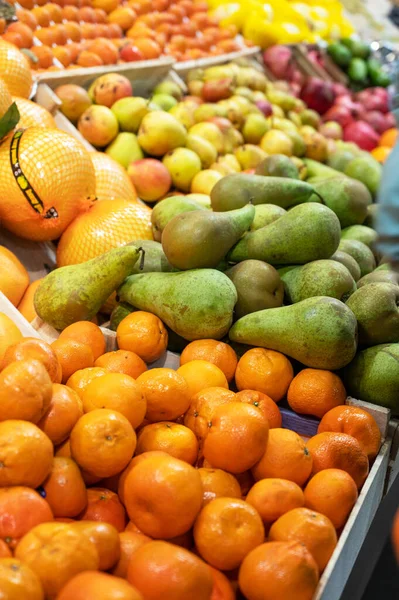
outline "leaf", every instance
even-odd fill
[[[14,6],[3,0],[0,0],[0,18],[2,18],[6,20],[7,21],[12,21],[16,20],[15,18],[16,10]]]
[[[20,114],[17,106],[14,101],[0,120],[0,139],[6,136],[9,132],[13,130],[18,123],[20,119]]]

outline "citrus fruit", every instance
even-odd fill
[[[43,484],[46,499],[55,517],[75,517],[84,510],[87,504],[87,494],[86,487],[82,478],[80,470],[75,462],[70,458],[55,456],[53,462],[52,467],[49,475]]]
[[[0,588],[4,597],[8,600],[18,600],[22,598],[25,600],[44,600],[44,592],[39,578],[35,572],[25,563],[15,558],[0,558]]]
[[[52,343],[52,347],[57,357],[62,369],[62,382],[66,383],[69,378],[77,371],[83,368],[89,368],[94,366],[94,359],[92,350],[90,345],[69,339],[62,338],[60,337]]]
[[[201,477],[203,489],[203,506],[204,506],[216,498],[220,497],[241,498],[241,491],[240,486],[236,478],[231,474],[220,469],[206,468],[199,468],[198,471]]]
[[[140,430],[137,441],[136,456],[145,452],[152,451],[162,451],[188,463],[194,465],[198,456],[198,442],[196,437],[192,431],[183,425],[171,422],[164,421],[162,422],[154,423],[147,425]]]
[[[64,586],[57,597],[57,600],[87,600],[91,598],[98,600],[143,600],[142,595],[132,586],[127,581],[111,575],[94,571],[88,571],[75,576]]]
[[[308,483],[304,491],[305,506],[326,516],[330,519],[336,529],[340,529],[345,524],[350,512],[355,504],[358,496],[357,486],[351,476],[345,471],[338,469],[326,469],[314,475]]]
[[[265,526],[269,526],[281,516],[290,510],[304,506],[305,502],[303,490],[297,484],[289,480],[274,478],[267,478],[259,481],[252,486],[245,500],[254,507],[260,515]]]
[[[222,370],[225,375],[228,382],[232,380],[234,376],[237,364],[237,357],[235,352],[229,345],[222,342],[210,339],[206,339],[202,340],[196,340],[187,345],[180,356],[180,365],[183,365],[193,360],[204,360],[213,363]]]
[[[236,401],[240,401],[244,403],[249,404],[259,409],[260,411],[267,420],[269,424],[269,428],[280,428],[282,423],[282,416],[276,403],[267,395],[255,390],[242,390],[236,394]]]
[[[39,126],[40,127],[55,128],[57,127],[53,117],[50,112],[40,105],[24,98],[13,97],[13,100],[16,104],[20,114],[20,119],[18,123],[18,128],[23,128]]]
[[[127,577],[127,572],[129,563],[135,551],[143,545],[151,541],[152,539],[142,534],[126,530],[126,531],[119,533],[120,549],[120,558],[112,570],[112,574],[118,577],[125,578]]]
[[[255,348],[246,352],[241,358],[238,363],[236,371],[235,378],[238,390],[250,389],[262,392],[277,402],[284,397],[293,378],[293,369],[289,360],[282,354],[278,352],[261,348]]]
[[[184,417],[184,424],[194,432],[200,444],[200,448],[202,452],[203,443],[209,431],[209,424],[217,407],[236,400],[236,394],[228,389],[221,387],[209,387],[199,392],[192,397],[190,405]]]
[[[116,528],[109,523],[86,520],[82,520],[75,523],[74,526],[75,527],[89,538],[95,546],[97,550],[99,558],[99,569],[106,571],[111,569],[119,559],[120,555],[120,549],[119,534]]]
[[[76,423],[83,414],[83,409],[81,401],[76,392],[68,387],[60,384],[53,384],[51,400],[47,409],[40,420],[37,424],[40,429],[50,438],[54,445],[58,445],[67,439]]]
[[[15,255],[9,250],[3,246],[0,246],[0,290],[10,301],[15,306],[17,307],[29,285],[29,275],[26,269]]]
[[[222,370],[211,362],[203,360],[193,360],[179,367],[177,373],[183,377],[187,383],[189,390],[189,395],[191,399],[196,394],[207,388],[214,387],[222,387],[228,389],[228,382]]]
[[[111,524],[119,533],[125,529],[126,521],[126,513],[124,508],[119,499],[117,494],[107,489],[98,487],[92,487],[87,490],[87,497],[88,501],[87,506],[80,516],[80,519],[86,521],[94,521]]]
[[[59,339],[68,339],[89,345],[92,351],[94,359],[95,360],[104,354],[106,346],[104,336],[100,328],[94,323],[87,321],[79,321],[65,328],[60,334]]]
[[[38,338],[32,338],[26,337],[9,347],[5,352],[1,366],[3,369],[15,361],[37,360],[43,364],[53,382],[60,382],[59,372],[60,366],[55,352],[51,346],[44,341]]]
[[[168,333],[163,323],[157,316],[147,312],[142,311],[138,311],[132,313],[124,318],[117,327],[117,341],[120,349],[134,352],[146,362],[153,362],[162,356],[166,350],[168,341]]]
[[[114,351],[108,352],[99,357],[95,362],[95,367],[100,367],[106,371],[118,373],[123,373],[136,379],[148,369],[145,363],[136,353],[125,350],[116,350]]]
[[[32,86],[32,77],[28,60],[14,45],[0,39],[0,75],[6,83],[11,95],[28,98],[30,94]]]
[[[167,420],[174,420],[183,414],[188,409],[190,402],[189,388],[184,378],[177,372],[172,369],[166,368],[156,368],[144,372],[136,380],[141,389],[147,404],[146,419],[151,422],[155,422]]]
[[[290,406],[295,412],[302,414],[309,414],[321,418],[331,409],[337,406],[345,404],[347,395],[345,388],[339,376],[329,371],[309,368],[303,370],[297,375],[293,379],[289,387],[287,395],[287,399]]]
[[[7,349],[11,346],[15,344],[22,339],[22,335],[20,331],[13,321],[5,314],[0,312],[0,361],[2,361],[5,353]]]
[[[104,369],[97,366],[78,370],[74,373],[67,381],[66,385],[73,390],[82,398],[84,392],[87,387],[95,378],[100,377],[108,372]]]
[[[34,295],[42,279],[38,279],[30,284],[27,288],[24,294],[17,307],[19,311],[25,318],[28,322],[32,322],[37,316],[37,314],[34,305]]]
[[[108,155],[102,152],[91,152],[90,155],[94,167],[96,179],[96,199],[101,200],[122,199],[130,201],[137,201],[137,194],[125,169]]]

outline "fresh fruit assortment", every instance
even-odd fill
[[[162,55],[169,55],[180,61],[190,60],[233,52],[246,47],[246,43],[237,37],[237,28],[233,25],[223,28],[218,27],[218,21],[209,15],[207,2],[186,0],[130,0],[124,3],[117,0],[89,0],[83,3],[71,0],[48,3],[36,3],[31,0],[22,0],[16,12],[17,21],[3,27],[1,38],[26,51],[32,69],[36,71],[107,65],[158,58]]]
[[[344,38],[329,45],[327,51],[329,55],[337,65],[346,72],[352,86],[356,92],[368,87],[388,87],[391,82],[390,76],[383,70],[381,65],[378,60],[373,57],[370,45],[359,40],[351,38]]]
[[[266,588],[270,599],[298,597],[311,600],[320,576],[327,565],[382,441],[379,429],[373,417],[362,409],[345,405],[346,393],[341,379],[329,370],[304,369],[296,375],[289,359],[279,352],[253,347],[239,357],[230,345],[213,339],[201,339],[187,344],[175,368],[148,368],[148,364],[163,357],[168,345],[168,330],[156,314],[136,310],[121,320],[116,330],[119,349],[108,353],[102,330],[93,322],[75,320],[71,325],[59,324],[62,333],[51,345],[38,338],[23,338],[11,320],[0,312],[0,421],[1,461],[9,466],[0,475],[0,505],[3,518],[0,527],[0,586],[11,597],[38,600],[100,599],[156,600],[162,592],[173,598],[234,599],[238,590],[249,600],[261,599]],[[281,427],[281,414],[277,403],[286,397],[296,411],[321,417],[317,434],[306,441],[295,432]],[[127,246],[131,269],[139,255],[134,246]],[[92,266],[86,264],[86,281],[96,276]],[[79,312],[82,308],[75,302],[69,309]],[[123,248],[109,253],[115,260]],[[65,269],[54,271],[61,278]],[[78,281],[68,282],[78,290]]]

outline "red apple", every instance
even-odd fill
[[[357,121],[348,125],[344,130],[344,140],[348,142],[355,142],[360,148],[369,152],[378,146],[379,140],[379,136],[369,124],[364,121]]]
[[[323,121],[335,121],[343,127],[347,127],[346,126],[353,122],[353,117],[348,107],[342,106],[336,104],[325,113],[323,117]]]
[[[233,78],[225,78],[218,80],[212,80],[208,81],[203,85],[201,95],[205,102],[218,102],[218,101],[230,98],[233,94],[234,89],[233,82]]]
[[[277,45],[269,48],[264,52],[263,56],[264,64],[268,67],[275,77],[279,79],[285,79],[292,59],[292,53],[291,49],[286,46],[281,45]]]
[[[313,77],[312,77],[307,80],[301,92],[301,99],[312,109],[323,115],[325,113],[333,106],[335,98],[335,94],[332,83]]]
[[[362,104],[366,111],[374,111],[376,110],[386,114],[389,110],[389,96],[387,91],[383,88],[376,87],[378,88],[369,88],[358,93],[355,99]]]
[[[121,59],[126,62],[132,62],[144,60],[144,56],[140,50],[131,42],[126,43],[120,50],[119,54]]]
[[[128,168],[127,171],[139,197],[143,200],[152,202],[164,197],[168,192],[171,186],[172,182],[171,176],[168,170],[163,163],[156,159],[146,158],[131,163]]]
[[[386,115],[378,111],[370,111],[365,114],[364,120],[380,135],[390,127],[386,118]]]
[[[347,87],[340,83],[336,82],[337,83],[333,83],[333,88],[335,93],[337,97],[342,96],[351,96],[351,92],[349,91]]]
[[[262,112],[265,117],[270,117],[273,113],[272,105],[266,100],[260,100],[256,102],[257,109],[258,108]]]

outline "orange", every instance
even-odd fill
[[[93,571],[89,571],[75,576],[65,585],[57,597],[57,600],[88,600],[92,598],[98,600],[143,600],[142,595],[132,586],[126,581],[108,574]]]
[[[240,401],[247,404],[250,404],[258,408],[263,415],[267,420],[269,424],[269,428],[280,428],[282,424],[282,416],[276,403],[267,395],[255,390],[242,390],[236,394],[236,401]]]
[[[90,205],[95,191],[95,180],[94,169],[88,152],[80,142],[67,133],[58,129],[43,127],[29,127],[19,136],[19,166],[42,203],[40,210],[33,207],[34,201],[28,202],[14,177],[9,159],[10,149],[14,136],[8,136],[0,147],[0,218],[2,225],[18,236],[36,241],[46,241],[58,238],[77,215]],[[56,174],[63,172],[63,177],[59,178]],[[0,43],[0,62],[1,60],[1,41]],[[14,92],[15,95],[24,95]]]
[[[59,371],[60,365],[56,354],[53,348],[43,340],[36,338],[31,338],[27,337],[8,348],[5,354],[1,366],[1,370],[15,361],[36,360],[42,363],[46,369],[50,377],[53,382],[60,383]]]
[[[212,363],[204,360],[194,360],[179,367],[177,371],[187,382],[189,389],[190,400],[196,394],[207,388],[214,387],[222,387],[228,389],[228,382],[222,370]]]
[[[45,413],[50,405],[52,393],[52,384],[49,375],[42,363],[36,360],[25,360],[12,362],[0,372],[0,420],[4,421],[8,419],[20,419],[37,423]]]
[[[379,142],[379,146],[393,148],[396,143],[398,135],[398,129],[396,128],[391,128],[384,132],[381,136]]]
[[[35,31],[38,25],[37,21],[34,15],[31,11],[23,9],[17,9],[16,11],[16,15],[19,21],[29,26],[32,31]]]
[[[345,471],[338,469],[326,469],[314,475],[307,485],[304,491],[305,502],[305,506],[324,515],[330,519],[336,529],[339,529],[344,526],[351,511],[356,502],[358,495],[356,484],[350,475]]]
[[[399,563],[399,510],[397,510],[394,520],[392,530],[392,535],[391,533],[393,547],[397,562]]]
[[[6,31],[1,37],[2,40],[7,42],[15,46],[21,50],[24,46],[23,39],[21,35],[17,32],[13,31]]]
[[[32,69],[46,69],[52,66],[53,64],[54,55],[52,49],[48,45],[43,43],[43,45],[39,46],[35,46],[30,50],[38,60],[36,63],[32,63]],[[39,32],[44,30],[40,29]]]
[[[228,389],[221,387],[210,387],[201,391],[193,396],[189,407],[184,417],[184,424],[192,430],[199,441],[201,452],[204,441],[209,431],[209,424],[213,417],[215,410],[220,406],[236,400],[236,394]]]
[[[37,424],[40,429],[47,435],[54,445],[59,445],[68,438],[73,428],[79,419],[83,414],[82,402],[76,392],[66,386],[59,384],[53,384],[51,400],[47,409],[40,420]]]
[[[199,558],[185,549],[163,541],[151,541],[138,549],[134,554],[133,560],[129,563],[127,580],[141,592],[145,600],[158,600],[163,597],[169,600],[210,600],[213,583],[213,578],[209,567]]]
[[[3,597],[9,600],[19,600],[22,598],[25,600],[44,600],[44,595],[42,586],[39,578],[31,568],[23,562],[15,558],[0,558],[0,587]]]
[[[151,541],[151,538],[139,533],[125,530],[124,532],[119,533],[120,549],[120,558],[112,570],[112,574],[118,577],[125,578],[127,577],[127,572],[129,563],[135,551],[143,545]]]
[[[55,452],[55,456],[59,456],[64,457],[71,458],[70,445],[69,437],[68,439],[59,446],[57,447]]]
[[[125,483],[128,475],[133,468],[138,464],[149,458],[157,457],[161,456],[166,457],[169,455],[167,453],[160,451],[150,451],[134,457],[120,475],[118,483],[118,494],[120,499],[123,504],[125,504]]]
[[[89,383],[82,395],[83,406],[85,413],[101,408],[104,408],[119,412],[127,418],[134,430],[143,422],[147,407],[147,404],[139,384],[131,377],[127,375],[119,373],[108,373],[100,377],[98,377]]]
[[[144,59],[155,59],[159,57],[162,53],[161,45],[157,42],[151,39],[144,37],[138,37],[133,39],[135,45],[144,57]]]
[[[293,379],[288,390],[287,399],[290,406],[295,412],[302,414],[309,414],[321,418],[330,410],[335,407],[345,404],[347,394],[344,386],[341,380],[336,374],[326,370],[312,369],[308,368],[303,370],[297,375]]]
[[[264,527],[258,512],[249,504],[241,499],[229,498],[217,498],[202,508],[194,526],[194,537],[197,550],[203,559],[212,566],[221,570],[231,570],[237,568],[248,553],[264,541]]]
[[[0,312],[0,362],[2,360],[7,349],[18,342],[22,339],[22,335],[18,328],[12,320],[5,314]],[[1,368],[1,363],[0,364],[0,370]]]
[[[387,146],[379,146],[375,148],[369,153],[380,163],[385,163],[385,162],[389,156],[392,150],[392,148]]]
[[[204,506],[216,498],[222,497],[237,498],[241,498],[241,488],[236,478],[231,474],[220,469],[206,468],[200,468],[197,472],[200,474],[203,488],[203,506]]]
[[[0,488],[0,511],[1,515],[0,526],[0,539],[5,541],[11,549],[14,549],[20,539],[36,525],[53,520],[53,514],[48,502],[37,492],[27,487],[17,486],[9,487]]]
[[[94,359],[95,360],[104,354],[106,347],[104,335],[99,327],[93,323],[88,321],[80,321],[72,324],[62,331],[58,339],[72,340],[84,344],[89,345],[92,351]]]
[[[268,527],[281,516],[287,512],[295,508],[303,507],[305,503],[304,494],[301,488],[295,483],[289,480],[274,478],[267,478],[259,481],[252,486],[245,500],[254,507],[260,515],[265,526]]]
[[[129,517],[145,535],[158,538],[169,539],[187,532],[193,525],[202,505],[202,486],[200,474],[189,464],[171,456],[153,456],[142,461],[132,468],[124,482],[124,501]]]
[[[98,201],[87,211],[74,220],[62,236],[57,248],[57,266],[80,263],[100,255],[112,248],[128,243],[133,239],[152,239],[151,220],[151,210],[142,204],[133,202],[127,202],[123,199]]]
[[[101,9],[108,13],[112,12],[114,10],[118,7],[118,0],[93,0],[92,2],[92,6],[96,9]]]
[[[16,22],[10,24],[7,28],[7,32],[17,33],[21,36],[22,44],[21,48],[30,48],[33,44],[33,38],[32,29],[27,25],[21,22]]]
[[[100,37],[93,40],[88,46],[88,50],[93,53],[100,57],[104,65],[108,65],[115,64],[118,60],[118,50],[111,41],[105,38]]]
[[[79,24],[73,21],[70,21],[65,23],[65,28],[67,32],[69,39],[73,41],[74,42],[80,42],[81,38],[81,29]],[[70,50],[70,55],[73,62],[75,62],[76,58],[74,50],[71,52]],[[75,8],[73,7],[64,7],[67,8]]]
[[[246,352],[239,361],[237,366],[235,378],[238,390],[250,389],[262,392],[270,397],[276,402],[280,401],[284,397],[293,378],[293,369],[289,360],[282,354],[278,352],[261,348],[255,348]]]
[[[41,28],[50,26],[51,21],[51,16],[50,12],[46,7],[40,8],[42,7],[34,7],[32,11],[32,13],[35,17],[37,21],[38,24]]]
[[[64,517],[68,518],[75,517],[84,510],[87,504],[87,491],[80,471],[76,463],[70,458],[54,456],[51,472],[43,484],[43,487],[46,494],[45,497],[52,510],[55,517]]]
[[[99,569],[106,571],[111,569],[119,559],[120,555],[120,549],[119,534],[116,528],[112,525],[108,523],[88,520],[82,520],[74,524],[75,527],[90,539],[95,546],[97,550],[99,558]]]
[[[62,382],[66,383],[69,378],[77,371],[83,368],[94,367],[94,360],[93,353],[89,345],[69,339],[59,339],[52,343],[52,347],[55,352],[62,369]]]
[[[28,322],[32,322],[37,316],[33,301],[35,292],[39,285],[42,279],[38,279],[30,284],[27,288],[22,298],[17,306],[21,314],[25,317]]]
[[[97,570],[99,565],[99,559],[97,550],[89,538],[75,528],[73,524],[55,522],[42,524],[35,527],[20,540],[15,552],[15,556],[31,568],[40,578],[46,598],[55,598],[65,584],[78,573],[88,570]]]
[[[12,552],[6,542],[2,540],[0,540],[0,559],[3,558],[13,557],[12,556]]]
[[[215,411],[209,426],[209,432],[204,442],[203,451],[204,458],[215,468],[220,468],[232,473],[241,473],[253,467],[261,458],[266,450],[269,428],[267,420],[258,409],[250,405],[237,402],[232,402],[218,407]]]
[[[268,594],[268,600],[312,600],[318,583],[319,571],[316,562],[304,545],[291,540],[290,542],[270,542],[260,545],[246,556],[240,568],[239,575],[239,587],[247,600],[260,600],[265,598],[264,594],[266,589]]]
[[[363,409],[353,406],[340,406],[329,411],[322,419],[318,428],[318,433],[331,432],[343,433],[348,434],[357,439],[370,461],[374,459],[378,453],[381,445],[381,434],[378,426],[372,415]]]
[[[104,488],[91,488],[87,490],[88,505],[85,510],[80,516],[81,520],[102,522],[112,525],[120,532],[125,529],[126,519],[126,514],[124,508],[119,500],[118,495],[111,491]]]
[[[235,600],[236,596],[232,586],[229,580],[223,573],[212,567],[210,567],[213,578],[213,587],[211,596],[209,600]]]
[[[300,507],[292,510],[281,516],[272,526],[269,533],[269,539],[272,541],[295,541],[304,544],[315,560],[321,573],[324,570],[334,550],[337,543],[337,535],[334,527],[331,521],[325,516],[307,508]]]
[[[268,442],[265,452],[259,461],[252,469],[252,473],[257,481],[266,478],[278,478],[287,479],[301,486],[306,482],[312,471],[312,457],[303,440],[297,433],[287,429],[276,428],[270,430]]]
[[[147,312],[142,311],[138,311],[130,314],[121,321],[117,328],[117,341],[120,349],[134,352],[146,362],[153,362],[162,356],[166,350],[168,342],[168,334],[164,325],[157,316]]]
[[[30,94],[32,86],[32,76],[30,70],[29,63],[25,56],[14,46],[6,41],[0,40],[0,76],[4,79],[11,94],[17,96],[28,98]]]
[[[97,477],[107,477],[117,474],[125,468],[133,455],[136,445],[136,435],[129,421],[121,413],[106,409],[98,409],[83,415],[78,421],[72,431],[70,437],[71,453],[72,457],[82,469]]]
[[[313,461],[312,473],[314,474],[328,468],[335,468],[344,470],[353,478],[358,488],[360,489],[367,477],[369,470],[369,461],[360,444],[355,438],[350,435],[342,433],[325,432],[318,434],[310,439],[307,443],[307,448],[312,457]]]
[[[29,284],[29,274],[17,257],[9,250],[3,246],[0,246],[0,290],[10,301],[14,306],[18,306]]]
[[[50,472],[53,458],[53,446],[49,438],[35,425],[29,422],[21,420],[8,420],[0,423],[0,463],[2,467],[0,471],[0,487],[19,485],[35,488],[41,485]]]
[[[196,462],[198,455],[198,442],[196,437],[191,430],[183,425],[171,422],[164,421],[155,423],[143,427],[138,435],[136,453],[139,455],[146,452],[159,450],[171,455],[192,465]]]
[[[211,339],[205,339],[203,340],[196,340],[187,345],[183,351],[180,358],[180,365],[183,365],[193,360],[204,360],[213,363],[223,371],[228,382],[233,380],[238,360],[235,352],[229,345],[222,342]]]
[[[98,358],[95,362],[95,367],[100,367],[107,371],[117,373],[123,373],[135,379],[139,377],[143,373],[148,370],[144,361],[136,354],[127,350],[117,350],[115,351],[107,352]]]
[[[123,6],[125,7],[120,7],[116,9],[109,14],[107,18],[108,23],[116,23],[125,31],[130,28],[134,24],[136,17],[136,13],[132,9],[127,6]]]
[[[92,67],[101,66],[104,64],[102,60],[98,55],[93,52],[88,51],[84,50],[79,54],[76,64],[82,67]]]
[[[116,199],[116,198],[128,200],[133,202],[137,200],[137,195],[130,178],[127,174],[126,170],[118,163],[105,153],[101,152],[90,152],[96,176],[96,197],[101,200]]]
[[[146,419],[151,422],[167,420],[174,420],[183,414],[188,409],[190,402],[190,396],[189,387],[184,378],[180,373],[168,368],[155,368],[147,371],[141,374],[136,380],[140,387],[147,403]]]
[[[77,371],[67,380],[66,385],[73,390],[82,398],[84,392],[87,387],[94,379],[103,376],[108,372],[104,369],[96,366],[83,369]]]

